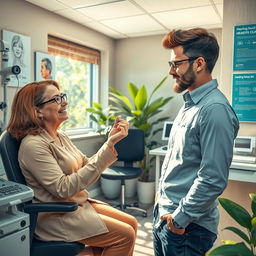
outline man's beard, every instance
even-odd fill
[[[179,76],[179,80],[175,85],[173,89],[176,93],[180,93],[184,91],[190,87],[195,82],[196,76],[193,70],[192,65],[190,65],[187,71],[180,77]],[[175,79],[175,76],[174,77]]]

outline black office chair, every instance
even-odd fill
[[[124,166],[120,167],[114,165],[108,168],[103,172],[101,176],[106,179],[115,180],[121,180],[121,203],[114,207],[119,207],[123,212],[127,209],[134,210],[141,212],[143,217],[147,217],[147,210],[139,208],[137,202],[132,205],[125,203],[125,180],[129,179],[133,179],[139,177],[142,171],[141,168],[133,167],[134,162],[143,160],[145,151],[145,144],[144,131],[137,129],[129,129],[128,136],[116,144],[115,147],[118,154],[118,161],[124,162]]]
[[[30,218],[30,246],[31,256],[54,256],[58,255],[67,256],[75,256],[86,247],[83,244],[76,242],[53,241],[49,242],[41,241],[34,238],[34,233],[36,225],[38,213],[41,212],[71,212],[76,210],[78,206],[75,202],[65,202],[33,203],[31,201],[19,204],[17,209],[25,212],[29,214]],[[2,159],[3,164],[5,169],[8,180],[12,181],[26,185],[26,183],[19,166],[18,159],[18,153],[20,142],[18,141],[7,132],[5,131],[0,138],[0,151]]]

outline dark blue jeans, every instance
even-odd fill
[[[187,226],[183,235],[176,234],[171,231],[167,226],[164,220],[158,228],[153,227],[153,235],[154,255],[157,256],[204,256],[207,251],[210,250],[213,244],[217,237],[215,234],[204,228],[199,225],[192,223]],[[158,212],[157,207],[154,211],[155,219]]]
[[[188,225],[184,234],[182,235],[176,234],[170,231],[167,226],[165,220],[160,226],[160,227],[156,229],[154,227],[153,232],[154,254],[156,256],[204,256],[207,251],[213,246],[213,244],[217,237],[215,234],[200,226],[196,224],[192,223]]]

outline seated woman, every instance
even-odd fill
[[[89,194],[86,188],[97,181],[103,171],[117,159],[117,155],[114,145],[128,135],[128,123],[124,120],[117,118],[107,140],[95,155],[89,158],[82,154],[71,141],[66,134],[58,130],[62,122],[68,119],[67,108],[67,95],[60,92],[59,84],[51,79],[28,84],[19,90],[13,101],[10,120],[7,130],[16,138],[21,141],[18,158],[21,169],[28,186],[34,190],[34,202],[74,201],[79,205],[77,211],[66,213],[40,213],[35,233],[38,239],[45,241],[76,241],[93,247],[94,255],[115,256],[132,256],[136,238],[137,222],[135,218],[106,204],[89,198]]]

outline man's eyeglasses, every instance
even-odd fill
[[[178,64],[185,61],[191,61],[196,59],[199,57],[188,57],[190,58],[174,61],[170,61],[168,62],[171,69],[172,67],[175,71],[176,70],[178,66],[176,65]]]
[[[67,97],[66,93],[61,93],[60,95],[53,98],[44,102],[40,103],[36,105],[37,107],[48,103],[56,101],[55,102],[58,104],[60,104],[64,101],[62,100],[67,101]]]

